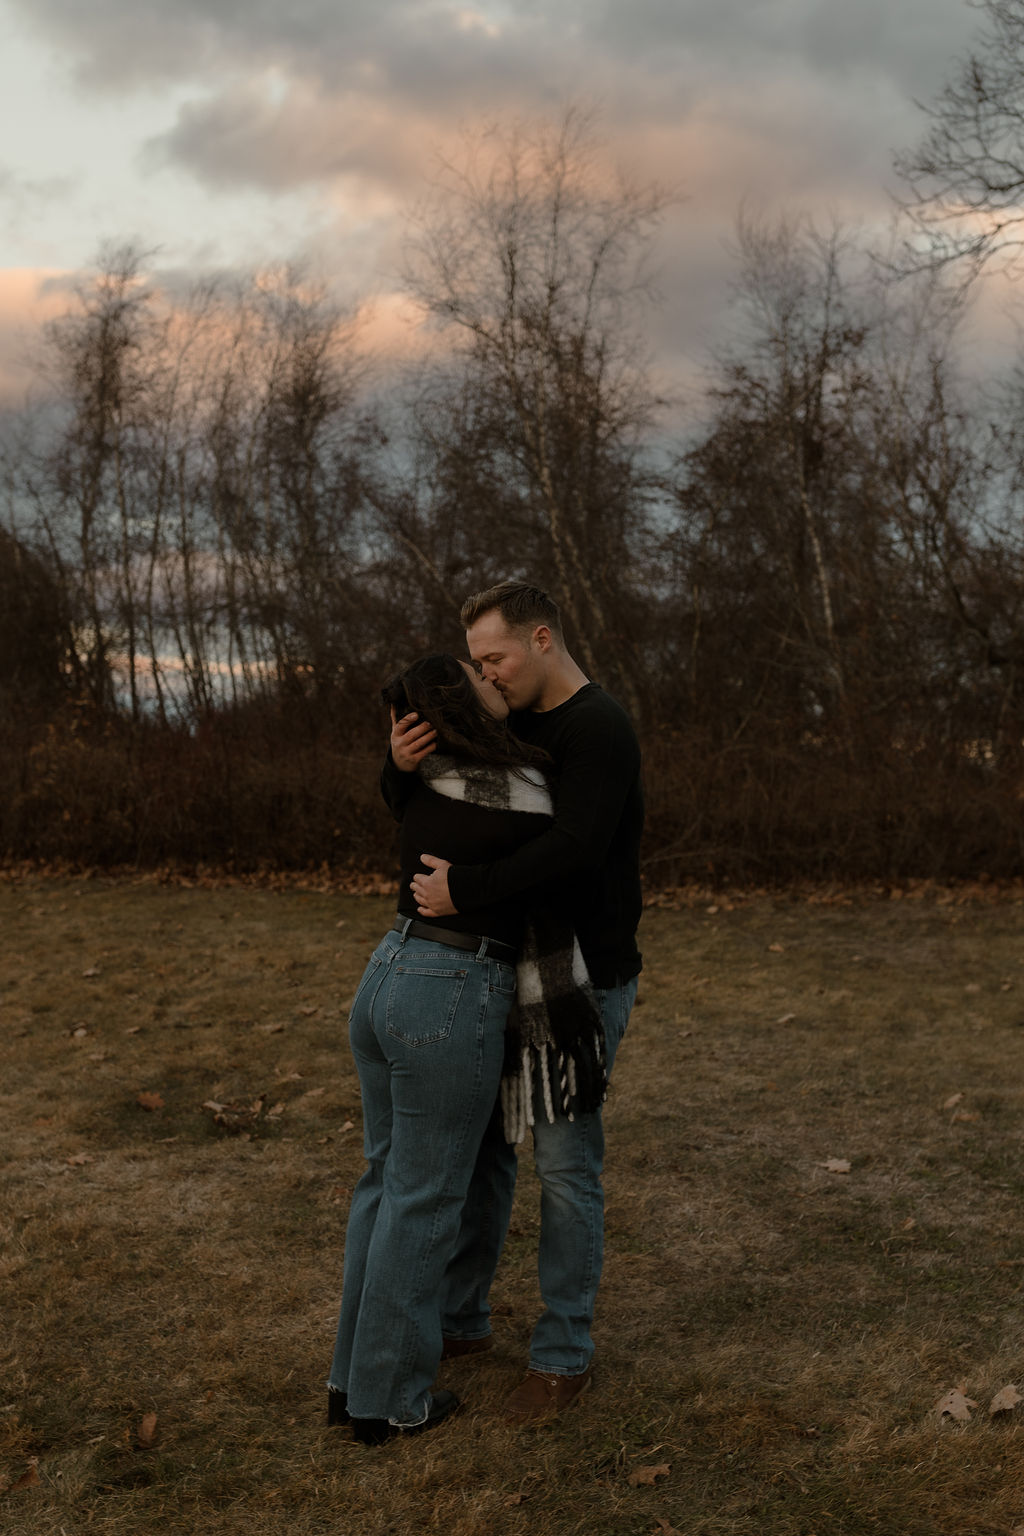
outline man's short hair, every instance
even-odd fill
[[[466,598],[460,613],[462,627],[467,630],[488,612],[499,611],[508,628],[519,630],[533,630],[537,625],[546,625],[559,643],[564,644],[560,612],[557,604],[541,589],[521,580],[507,580]]]

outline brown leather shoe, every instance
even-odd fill
[[[510,1421],[520,1423],[543,1420],[561,1413],[575,1403],[591,1383],[592,1367],[581,1373],[573,1375],[551,1375],[531,1370],[506,1401],[502,1416]]]
[[[441,1359],[446,1360],[456,1359],[485,1352],[493,1348],[493,1336],[489,1334],[475,1338],[444,1337]]]

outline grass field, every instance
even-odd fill
[[[765,897],[646,912],[642,937],[647,967],[608,1103],[608,1255],[598,1314],[598,1371],[592,1392],[560,1422],[514,1430],[497,1417],[504,1394],[519,1378],[535,1313],[536,1187],[527,1153],[496,1294],[496,1351],[441,1370],[467,1406],[452,1424],[401,1445],[369,1450],[324,1427],[324,1382],[336,1320],[347,1197],[362,1168],[358,1092],[345,1041],[346,1003],[394,898],[30,877],[1,885],[0,1527],[10,1536],[164,1536],[168,1533],[443,1533],[447,1536],[799,1536],[1009,1533],[1024,1524],[1024,1405],[990,1415],[993,1394],[1024,1379],[1024,908],[1018,898],[959,904],[950,893],[827,902]],[[977,1403],[966,1423],[940,1418],[934,1405],[953,1387]]]

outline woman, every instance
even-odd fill
[[[367,1168],[353,1195],[346,1236],[343,1297],[329,1385],[329,1423],[351,1422],[355,1438],[368,1445],[441,1423],[458,1405],[453,1393],[429,1391],[442,1354],[439,1296],[478,1149],[499,1092],[503,1066],[505,1024],[515,993],[515,968],[526,913],[521,898],[438,920],[419,920],[409,886],[427,849],[454,863],[499,859],[542,830],[552,805],[539,766],[547,756],[515,740],[505,725],[508,709],[502,696],[467,664],[445,653],[423,658],[387,685],[382,694],[395,719],[413,711],[437,731],[436,750],[410,779],[401,819],[401,896],[395,924],[376,949],[358,986],[350,1017],[350,1041],[360,1078]]]

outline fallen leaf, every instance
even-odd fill
[[[272,1118],[279,1117],[285,1110],[286,1106],[284,1102],[279,1102],[267,1111],[267,1117]]]
[[[128,1035],[134,1035],[140,1032],[142,1027],[141,1025],[135,1025],[127,1028],[124,1032]]]
[[[951,1123],[973,1123],[979,1121],[981,1117],[980,1113],[976,1112],[962,1111],[958,1110],[951,1116]]]
[[[30,1463],[26,1472],[9,1487],[8,1491],[12,1492],[40,1485],[41,1480],[38,1474],[36,1461],[34,1458]]]
[[[347,1120],[340,1129],[342,1134],[354,1128],[354,1124],[351,1120]]]
[[[943,1110],[953,1110],[958,1104],[962,1102],[964,1096],[962,1092],[957,1092],[950,1096],[942,1105]]]
[[[658,1479],[669,1475],[671,1469],[669,1465],[661,1465],[657,1466],[648,1466],[637,1468],[630,1473],[627,1480],[630,1486],[634,1487],[654,1485]]]
[[[934,1405],[934,1410],[941,1419],[948,1416],[961,1423],[966,1423],[970,1421],[970,1410],[978,1406],[976,1401],[966,1398],[961,1389],[951,1389]]]
[[[285,1032],[285,1024],[281,1022],[273,1022],[275,1023],[257,1024],[256,1029],[265,1034],[273,1034]]]
[[[320,1005],[299,1006],[298,1012],[305,1017],[311,1017],[320,1011]]]
[[[66,1159],[68,1166],[82,1166],[93,1161],[92,1156],[85,1152],[80,1152],[71,1156]]]
[[[657,1524],[655,1536],[679,1536],[676,1531],[666,1519],[659,1518]]]
[[[503,1507],[512,1507],[520,1505],[524,1502],[527,1496],[521,1492],[517,1492],[507,1495],[503,1501]]]
[[[776,953],[784,953],[784,946],[779,943],[773,943],[768,946],[769,952]]]
[[[903,1224],[902,1229],[904,1231],[910,1231],[916,1227],[916,1219],[909,1216]]]
[[[781,1025],[786,1024],[792,1021],[796,1018],[796,1013],[790,1012],[779,1017],[776,1023]]]
[[[93,978],[99,975],[100,971],[98,967],[93,966],[83,971],[82,974],[83,978]]]
[[[1024,1400],[1014,1384],[1008,1384],[995,1394],[989,1407],[989,1415],[1010,1411]]]
[[[83,1024],[75,1025],[71,1032],[72,1038],[80,1039],[86,1037],[88,1034],[88,1028]]]
[[[147,1449],[155,1444],[158,1415],[154,1412],[149,1412],[142,1417],[137,1436],[138,1444]]]
[[[139,1092],[136,1101],[139,1107],[147,1111],[155,1111],[164,1108],[164,1101],[159,1092]]]
[[[262,1094],[251,1103],[223,1102],[211,1099],[204,1101],[201,1107],[212,1112],[214,1123],[231,1134],[238,1135],[245,1139],[251,1139],[251,1133],[258,1131],[266,1104],[266,1095]],[[284,1103],[274,1106],[277,1114],[284,1110]]]
[[[847,1159],[831,1158],[817,1165],[828,1171],[839,1174],[848,1174],[851,1170],[851,1164]]]

